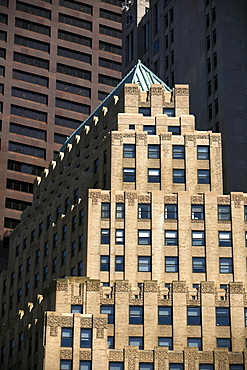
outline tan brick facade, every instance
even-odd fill
[[[218,133],[194,131],[194,117],[189,115],[188,102],[188,86],[177,85],[172,93],[165,91],[161,85],[152,85],[147,92],[140,91],[138,85],[126,84],[117,96],[113,96],[108,105],[74,139],[36,182],[33,205],[23,212],[21,224],[14,230],[11,240],[10,262],[7,270],[1,273],[2,304],[1,315],[1,365],[3,369],[51,370],[56,369],[111,369],[139,370],[147,369],[162,370],[175,369],[171,364],[178,364],[178,369],[193,370],[205,369],[202,365],[214,365],[215,370],[235,369],[229,365],[240,365],[236,369],[246,369],[246,330],[247,304],[246,269],[247,195],[243,193],[222,194],[221,138]],[[168,108],[174,111],[174,118],[162,113]],[[139,112],[139,108],[147,108],[148,116]]]

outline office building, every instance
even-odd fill
[[[121,32],[122,2],[107,0],[38,0],[34,1],[2,0],[0,4],[0,58],[0,118],[1,122],[0,129],[1,150],[0,155],[1,180],[0,187],[0,270],[5,266],[8,249],[8,237],[11,231],[19,222],[21,212],[32,203],[33,182],[56,156],[62,143],[93,111],[121,79]]]
[[[223,159],[224,192],[237,191],[247,191],[247,133],[246,129],[247,109],[246,96],[247,80],[246,76],[247,54],[247,2],[243,0],[208,0],[202,1],[188,0],[159,0],[141,1],[127,1],[123,13],[123,48],[125,52],[123,60],[125,74],[127,73],[139,59],[170,86],[174,86],[174,83],[185,83],[190,85],[190,112],[196,116],[196,128],[200,130],[209,130],[222,133]]]
[[[0,290],[2,295],[1,316],[0,363],[2,369],[85,370],[244,370],[247,365],[247,297],[246,276],[247,194],[242,192],[223,195],[221,144],[221,134],[208,131],[195,131],[195,117],[189,114],[189,85],[176,85],[172,90],[148,69],[139,62],[101,105],[66,142],[58,156],[34,183],[34,203],[23,212],[21,222],[12,233],[8,269],[0,274]]]

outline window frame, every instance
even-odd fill
[[[158,144],[148,144],[148,159],[160,159],[160,145]]]
[[[185,146],[183,145],[172,145],[172,158],[175,159],[184,159],[185,157]]]
[[[176,256],[165,256],[165,272],[168,273],[178,273],[179,271],[179,264],[178,257]],[[167,263],[169,262],[175,262],[173,263]]]
[[[219,247],[231,247],[232,245],[232,232],[230,231],[219,231],[218,234],[219,243]]]
[[[201,324],[201,308],[196,306],[197,307],[191,306],[187,306],[187,325],[192,326],[200,326]]]
[[[178,234],[177,230],[166,230],[164,231],[165,245],[168,246],[177,246],[178,244]]]
[[[198,184],[210,184],[210,170],[208,169],[199,169],[197,170],[198,180]]]
[[[138,256],[138,272],[151,272],[152,270],[152,261],[151,256]]]
[[[161,181],[161,172],[159,168],[148,168],[148,183],[160,183]]]
[[[123,182],[135,182],[136,180],[136,172],[135,168],[123,168]]]
[[[185,184],[185,170],[183,169],[173,169],[173,183],[176,184]]]
[[[151,230],[149,229],[139,229],[138,232],[138,245],[151,245]],[[148,234],[145,236],[140,236],[143,234]]]
[[[108,255],[100,255],[100,271],[106,271],[104,272],[108,271],[109,273],[110,269],[110,256]]]
[[[230,221],[231,219],[231,206],[229,205],[218,205],[218,221]]]
[[[139,203],[138,206],[138,219],[151,219],[151,204],[149,203]]]
[[[136,145],[134,144],[123,144],[123,158],[135,158],[136,156]]]
[[[204,230],[192,230],[191,234],[192,236],[192,246],[205,246],[205,234]]]
[[[61,347],[72,347],[73,345],[73,328],[71,327],[62,327],[61,330]],[[63,335],[66,334],[68,335]],[[65,338],[67,339],[64,339]]]
[[[194,220],[204,220],[204,205],[200,204],[191,204],[191,219]],[[201,207],[201,211],[200,209]],[[196,210],[197,209],[199,210]]]
[[[233,268],[232,259],[231,257],[229,258],[220,257],[219,260],[219,267],[220,273],[228,274],[233,273]]]
[[[206,273],[206,261],[205,257],[192,257],[192,272],[195,273]],[[200,264],[197,262],[201,262]]]
[[[210,158],[210,147],[206,145],[198,145],[197,148],[197,159],[200,160],[209,160]]]
[[[158,306],[158,325],[172,325],[173,321],[173,317],[172,306]],[[164,313],[162,314],[161,315],[162,309]]]
[[[143,306],[136,306],[132,305],[130,306],[129,307],[129,324],[132,325],[143,325],[144,319],[143,321],[143,316],[144,310]],[[132,314],[134,313],[132,312],[136,312],[138,313],[138,309],[139,311],[139,315],[137,314]]]

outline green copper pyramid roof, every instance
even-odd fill
[[[123,85],[127,83],[138,84],[142,91],[148,91],[152,84],[161,84],[166,91],[171,92],[172,90],[157,76],[149,69],[144,65],[143,65],[140,60],[138,62],[132,69],[111,92],[79,127],[73,132],[71,136],[67,138],[62,147],[60,151],[64,151],[66,145],[72,142],[74,136],[79,135],[81,130],[84,125],[88,125],[90,121],[93,116],[98,116],[99,111],[101,111],[103,107],[107,107],[109,99],[115,95],[118,95],[120,89]]]

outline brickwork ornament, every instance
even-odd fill
[[[175,92],[176,96],[187,96],[189,93],[189,89],[187,88],[175,88]]]
[[[100,291],[100,282],[98,281],[87,281],[86,283],[86,287],[87,291]]]
[[[143,351],[139,351],[139,361],[142,362],[153,362],[153,351],[149,350],[150,351],[146,350],[141,350]]]
[[[164,203],[167,204],[176,204],[177,202],[177,195],[171,195],[169,196],[164,196]]]
[[[191,204],[202,204],[204,203],[204,199],[203,195],[199,195],[197,196],[191,196]]]
[[[184,282],[173,282],[173,292],[176,293],[185,293],[187,292],[186,283]]]
[[[171,133],[167,134],[169,133],[165,134],[161,134],[160,136],[161,138],[161,141],[169,141],[167,140],[171,141],[172,139],[172,134]]]
[[[158,292],[159,290],[158,283],[153,281],[147,282],[147,280],[144,284],[144,292]]]
[[[138,196],[138,203],[150,203],[151,198],[150,200],[150,194],[148,195],[142,195]]]
[[[198,351],[188,349],[184,351],[185,358],[185,362],[187,362],[188,369],[192,370],[196,370],[197,368],[196,363],[198,359]]]
[[[92,318],[88,317],[81,317],[80,320],[80,327],[87,328],[92,328]]]
[[[60,350],[60,358],[63,359],[72,359],[72,350]]]
[[[108,325],[107,323],[107,319],[103,318],[95,318],[93,321],[93,327],[97,329],[96,332],[96,337],[99,338],[104,338],[104,329],[107,329]]]
[[[230,294],[244,294],[244,290],[243,283],[230,283]]]
[[[204,135],[200,134],[198,134],[197,137],[197,139],[209,139],[209,134]]]
[[[110,202],[110,194],[101,194],[101,201],[104,202]]]
[[[241,203],[242,203],[244,199],[243,195],[241,195],[233,194],[231,197],[232,201],[234,202],[234,206],[235,208],[239,208],[241,207]]]
[[[206,351],[200,352],[202,351],[198,352],[198,355],[199,363],[213,363],[214,359],[213,358],[213,352]]]
[[[155,361],[157,365],[158,369],[159,370],[165,370],[166,368],[166,363],[165,363],[168,358],[168,349],[166,348],[162,349],[161,351],[161,349],[155,350],[154,357],[155,355]]]
[[[50,336],[52,336],[56,337],[57,335],[57,327],[51,326],[50,329]]]
[[[217,365],[218,363],[218,370],[225,370],[227,368],[228,362],[228,352],[224,351],[215,351],[215,361]]]
[[[73,325],[73,319],[72,317],[56,316],[49,316],[47,321],[47,325],[53,327],[72,327]]]
[[[139,88],[138,86],[134,86],[128,87],[130,86],[125,86],[125,87],[124,91],[126,96],[126,94],[129,95],[139,95]]]
[[[93,358],[92,357],[91,351],[80,350],[79,357],[80,360],[89,361]]]
[[[118,194],[115,196],[115,199],[118,204],[119,203],[124,203],[124,195],[120,194],[122,195]]]
[[[99,200],[100,202],[101,198],[101,194],[100,192],[96,192],[90,191],[89,196],[90,199],[91,197],[92,201],[92,205],[97,205],[98,203]]]
[[[135,201],[137,198],[137,194],[132,192],[128,192],[127,191],[126,196],[128,200],[128,204],[131,206],[134,206],[135,202]]]
[[[126,347],[125,350],[125,362],[127,362],[127,369],[130,370],[135,370],[135,365],[138,359],[138,349],[134,348]]]
[[[221,205],[230,205],[230,197],[229,195],[227,196],[221,197],[217,197],[217,203]]]
[[[147,134],[142,134],[136,133],[136,143],[138,146],[141,142],[142,145],[142,141],[144,141],[144,145],[147,145]]]
[[[122,361],[124,360],[123,351],[124,350],[110,350],[109,353],[109,361]]]
[[[202,282],[201,287],[201,292],[204,293],[208,293],[215,294],[215,289],[214,282]]]
[[[183,353],[179,353],[173,352],[175,353],[168,353],[168,358],[170,363],[183,363]]]
[[[118,292],[128,292],[129,290],[129,283],[125,281],[117,281],[115,284],[115,291]]]
[[[221,145],[221,136],[219,135],[212,135],[212,134],[209,136],[210,140],[210,144],[212,144],[214,142],[219,143],[217,144]]]
[[[59,291],[68,291],[68,283],[66,281],[58,279],[56,282],[56,290]]]
[[[244,362],[243,354],[241,353],[229,353],[229,363],[232,364],[243,364]]]
[[[193,142],[193,145],[196,146],[197,142],[197,135],[185,135],[185,145],[189,144],[187,143],[189,142]]]
[[[244,197],[244,205],[247,205],[247,197]]]
[[[83,297],[83,290],[84,284],[79,284],[79,296],[76,296],[74,293],[74,284],[71,284],[71,303],[74,304],[81,304],[81,306],[84,302]]]

